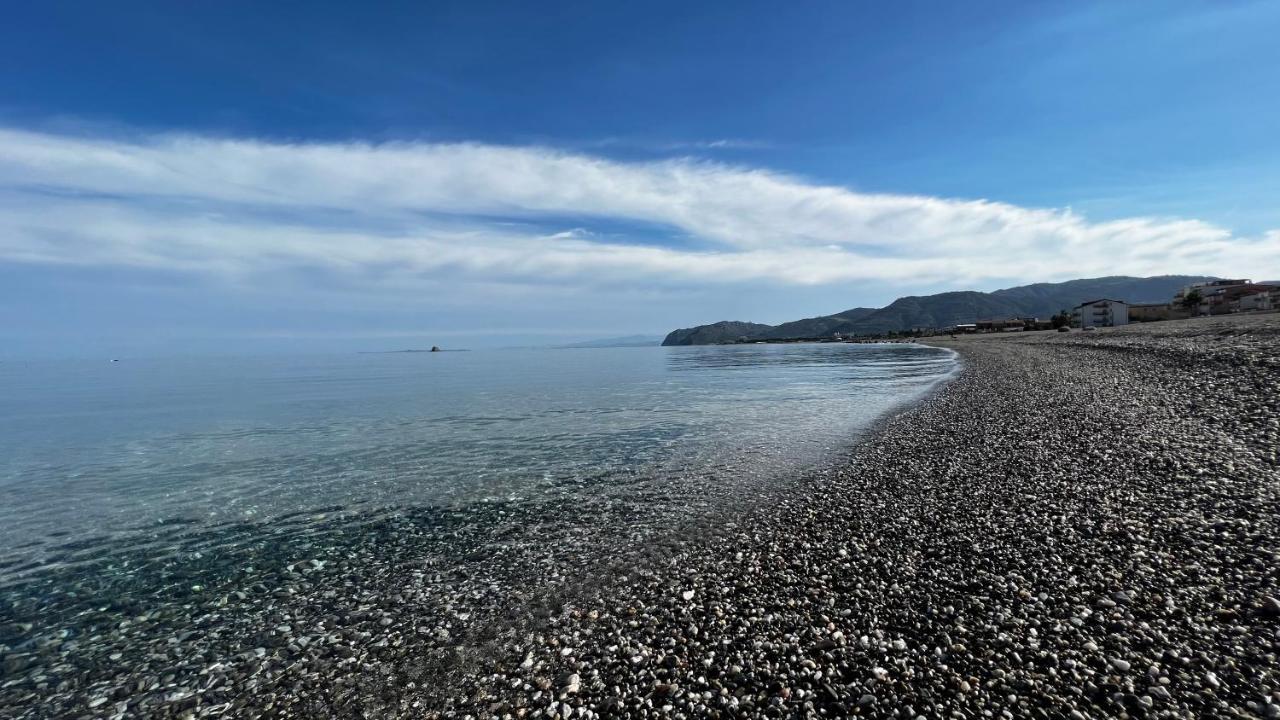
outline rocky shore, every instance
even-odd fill
[[[924,404],[893,418],[838,465],[689,514],[676,527],[602,507],[492,505],[468,514],[421,510],[272,535],[252,527],[211,555],[181,533],[156,540],[184,546],[167,560],[133,568],[90,556],[66,574],[33,576],[0,592],[0,717],[622,717],[1280,717],[1280,315],[1163,323],[1087,333],[965,338],[949,342],[965,359],[962,375]]]

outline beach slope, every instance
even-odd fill
[[[673,551],[655,567],[609,585],[506,649],[492,667],[461,682],[451,708],[501,717],[839,717],[848,714],[889,717],[1276,717],[1280,712],[1277,492],[1280,487],[1280,315],[1164,323],[1087,333],[975,337],[950,341],[966,362],[961,377],[923,405],[894,418],[841,466],[815,476],[781,501],[715,537]]]

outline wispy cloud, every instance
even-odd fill
[[[608,137],[578,144],[577,147],[588,149],[627,148],[663,153],[694,153],[702,151],[733,150],[762,150],[776,148],[775,144],[759,140],[736,138],[728,138],[689,140],[660,140],[630,137]]]
[[[748,280],[810,285],[870,279],[958,284],[997,278],[1053,279],[1106,274],[1198,273],[1280,275],[1280,230],[1244,238],[1201,220],[1140,217],[1096,223],[1068,210],[1025,208],[999,202],[863,193],[766,170],[688,159],[632,163],[541,147],[414,143],[289,144],[192,136],[159,136],[119,140],[0,130],[0,261],[150,267],[241,277],[289,267],[314,267],[412,284],[415,278],[468,277],[489,280],[556,280],[561,282],[724,283]],[[603,242],[589,231],[592,221],[644,223],[697,242],[674,245],[650,233]],[[579,220],[544,232],[545,223],[566,216]],[[494,218],[535,221],[511,224]]]

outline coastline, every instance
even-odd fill
[[[457,703],[456,686],[526,634],[540,632],[570,604],[601,590],[604,578],[624,577],[666,553],[731,527],[755,508],[767,507],[808,471],[842,456],[858,438],[836,429],[819,456],[804,452],[765,456],[754,445],[733,450],[725,463],[702,471],[698,464],[576,476],[545,492],[445,505],[364,506],[344,503],[247,521],[206,522],[180,516],[138,525],[126,535],[59,532],[37,557],[15,544],[0,556],[0,716],[29,718],[70,716],[107,717],[261,716],[286,711],[305,716],[351,715],[394,716]],[[832,398],[813,406],[796,400],[795,408],[831,423]],[[912,392],[901,395],[891,413],[911,404]]]
[[[668,555],[664,565],[553,617],[549,631],[511,646],[484,676],[472,677],[443,717],[477,712],[500,717],[907,716],[1063,716],[1273,717],[1280,709],[1277,583],[1278,548],[1277,392],[1280,381],[1280,317],[1262,316],[1164,323],[1084,333],[967,338],[951,343],[966,359],[962,376],[917,408],[892,418],[841,466],[720,538]]]
[[[360,518],[302,535],[248,536],[239,555],[140,569],[139,589],[164,581],[165,594],[117,597],[132,618],[115,628],[119,610],[51,593],[1,624],[0,711],[19,717],[79,716],[732,717],[939,716],[1006,711],[1010,716],[1227,715],[1237,711],[1265,717],[1277,688],[1276,618],[1266,601],[1277,596],[1277,380],[1280,370],[1280,316],[1160,324],[1090,333],[985,336],[935,342],[963,357],[959,376],[865,432],[846,457],[778,485],[711,502],[660,533],[607,507],[492,505],[481,516],[429,509],[394,517]],[[241,596],[191,590],[225,568],[230,579],[245,562],[260,566]],[[34,648],[15,644],[24,620],[76,621],[67,638],[51,623]],[[341,555],[309,555],[327,544],[343,549]],[[604,531],[583,535],[585,513]]]

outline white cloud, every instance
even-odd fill
[[[1032,281],[1111,274],[1204,273],[1280,277],[1280,231],[1248,239],[1202,221],[1143,218],[1094,223],[1068,210],[1030,209],[997,202],[861,193],[773,172],[688,159],[629,163],[538,147],[506,147],[476,144],[290,144],[184,136],[162,136],[123,141],[0,130],[0,261],[153,267],[228,275],[250,275],[283,267],[316,267],[399,278],[471,276],[484,279],[551,279],[567,282],[732,282],[746,280],[812,285],[864,279],[957,284],[1016,277]],[[590,232],[591,221],[665,227],[683,242],[669,247],[645,235]]]

